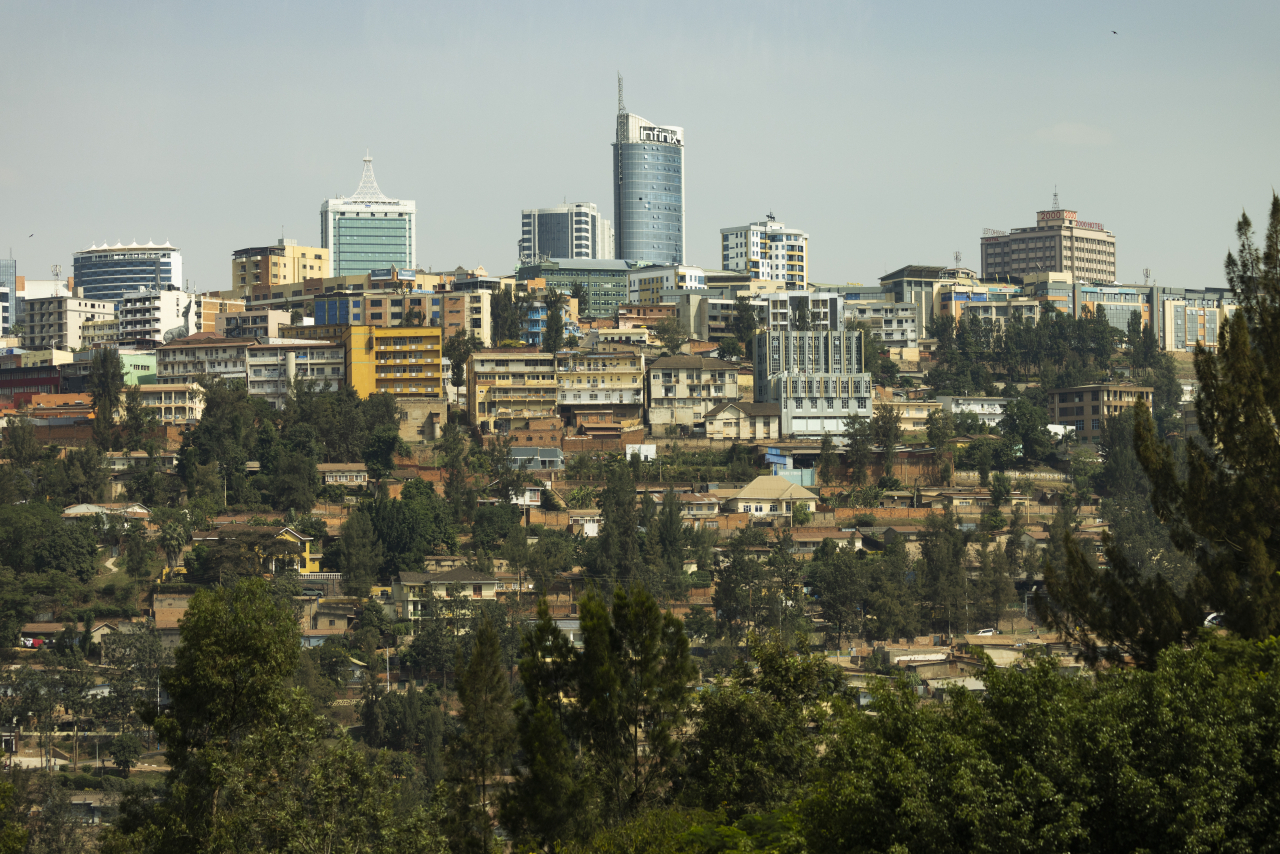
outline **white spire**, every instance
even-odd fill
[[[354,194],[346,199],[351,201],[374,202],[390,202],[395,201],[383,195],[378,186],[374,174],[372,164],[372,158],[367,152],[363,159],[364,165],[363,173],[359,186]]]

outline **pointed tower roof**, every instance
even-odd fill
[[[372,158],[367,152],[365,158],[363,158],[364,166],[362,177],[356,192],[351,197],[345,197],[348,201],[371,202],[394,202],[395,200],[386,197],[380,190],[376,181],[372,165]]]

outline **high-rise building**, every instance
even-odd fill
[[[745,226],[721,229],[721,243],[722,265],[725,270],[748,272],[754,279],[783,281],[788,290],[806,290],[808,280],[808,234],[796,229],[788,229],[770,214],[765,221],[751,223]]]
[[[122,244],[94,246],[73,254],[74,283],[86,300],[119,300],[125,293],[141,289],[164,290],[171,286],[182,289],[182,258],[179,249],[169,244],[135,243],[126,246]]]
[[[7,335],[11,326],[13,309],[17,290],[16,260],[11,259],[0,259],[0,335]]]
[[[1075,211],[1057,209],[1056,204],[1054,209],[1037,212],[1037,225],[1026,228],[1015,228],[1009,234],[988,229],[981,239],[983,280],[1000,276],[1054,272],[1067,273],[1072,282],[1114,283],[1116,279],[1115,236],[1099,223],[1079,220]]]
[[[682,264],[685,258],[683,128],[671,126],[659,126],[626,111],[622,96],[622,81],[619,77],[619,106],[613,156],[615,259],[663,264]]]
[[[390,199],[380,191],[374,175],[371,157],[366,154],[361,182],[353,196],[327,199],[321,206],[321,247],[329,252],[331,275],[342,276],[364,274],[376,269],[399,268],[416,269],[416,205],[414,201]]]
[[[522,210],[521,236],[518,245],[519,257],[523,265],[542,259],[563,258],[608,259],[614,256],[614,232],[611,222],[600,215],[595,203],[574,203],[549,208]]]
[[[620,305],[628,301],[628,273],[638,265],[624,260],[561,259],[543,261],[521,266],[515,277],[519,283],[542,278],[546,288],[553,288],[562,293],[581,293],[578,310],[581,317],[612,317]]]
[[[251,247],[233,251],[230,290],[241,296],[251,293],[253,285],[265,285],[278,286],[302,282],[307,279],[329,278],[329,251],[320,247],[299,246],[296,240],[280,238],[275,246]]]

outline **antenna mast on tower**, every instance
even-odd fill
[[[625,114],[626,110],[624,105],[623,94],[623,77],[619,71],[618,74],[618,110],[619,114]]]
[[[1143,268],[1144,283],[1144,287],[1148,287],[1148,282],[1150,278],[1151,272],[1149,268]]]
[[[955,266],[958,271],[961,265],[962,256],[961,252],[957,250],[953,254]]]
[[[1058,191],[1055,184],[1052,205],[1052,210],[1060,210]]]

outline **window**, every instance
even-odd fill
[[[1096,418],[1092,420],[1092,430],[1096,431],[1100,429],[1100,420]]]

